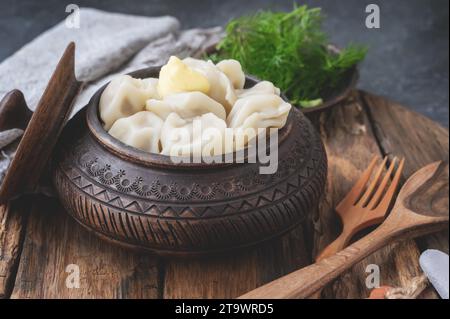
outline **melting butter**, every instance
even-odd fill
[[[207,78],[202,74],[192,69],[175,56],[171,56],[167,64],[161,68],[157,90],[159,94],[162,98],[174,93],[198,91],[207,94],[210,89],[210,84]]]

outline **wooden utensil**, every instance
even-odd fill
[[[74,100],[81,87],[81,83],[76,80],[74,70],[75,43],[70,43],[66,49],[53,74],[44,93],[39,102],[35,112],[34,112],[21,140],[13,160],[8,170],[0,189],[0,204],[5,204],[10,200],[22,194],[33,191],[37,185],[42,172],[47,164],[52,151],[62,129],[70,114]],[[19,103],[13,108],[23,108],[24,99],[18,93],[13,91],[6,99],[6,106],[0,109],[4,111],[12,110],[13,102]]]
[[[5,96],[0,102],[0,131],[9,130],[9,129],[18,128],[25,130],[32,115],[32,113],[27,106],[23,95],[21,91],[17,90],[13,90],[8,93]]]
[[[442,162],[436,162],[421,169],[408,179],[399,194],[392,212],[380,226],[368,235],[348,247],[342,251],[321,261],[280,278],[239,297],[243,299],[272,298],[306,298],[314,294],[353,265],[383,246],[396,240],[415,237],[448,228],[449,218],[449,170],[448,163]]]
[[[397,160],[397,158],[394,158],[382,180],[381,177],[387,161],[387,157],[385,157],[371,182],[369,183],[370,178],[378,158],[374,157],[366,170],[350,191],[341,202],[337,205],[336,210],[340,217],[343,225],[343,230],[339,237],[326,247],[316,258],[316,262],[333,255],[345,248],[356,233],[368,227],[381,223],[389,209],[392,200],[397,190],[404,165],[404,159],[401,160],[391,183],[385,192],[387,186],[394,171]]]

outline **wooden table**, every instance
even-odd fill
[[[7,210],[0,210],[0,298],[233,298],[278,277],[309,264],[314,254],[337,236],[340,224],[333,208],[350,188],[373,156],[395,155],[406,157],[405,178],[424,165],[437,160],[449,160],[449,132],[430,120],[386,99],[362,92],[354,92],[348,100],[335,108],[311,117],[321,134],[329,157],[329,169],[327,189],[318,209],[311,213],[311,227],[299,228],[281,238],[259,247],[229,256],[188,260],[164,259],[146,254],[125,250],[103,242],[82,229],[66,215],[57,200],[37,196],[31,200],[20,200]],[[445,232],[393,244],[377,252],[355,266],[324,290],[324,297],[335,298],[366,298],[369,292],[365,285],[367,264],[377,264],[380,268],[382,285],[403,286],[413,277],[420,274],[418,259],[420,252],[427,248],[436,248],[448,252],[449,233]],[[68,288],[65,284],[73,265],[78,265],[80,273],[80,288]],[[437,298],[437,294],[430,288],[423,297]],[[314,242],[306,240],[305,233],[314,236]]]

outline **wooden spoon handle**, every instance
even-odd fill
[[[321,253],[316,257],[316,262],[318,262],[335,254],[344,249],[347,245],[351,237],[351,235],[346,233],[347,232],[342,232],[336,239],[323,249]]]
[[[269,283],[250,292],[238,298],[247,299],[273,299],[296,298],[307,298],[323,288],[330,282],[359,261],[385,245],[393,238],[399,234],[388,225],[382,225],[368,235],[353,244],[340,252],[319,262],[294,272]]]

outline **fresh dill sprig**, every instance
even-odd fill
[[[208,57],[215,62],[223,59],[230,58],[238,60],[246,73],[254,75],[262,79],[271,81],[285,93],[292,103],[311,107],[317,104],[322,99],[325,92],[338,86],[348,70],[364,59],[367,50],[363,47],[353,45],[344,49],[339,53],[333,53],[328,48],[328,37],[322,30],[323,15],[320,8],[309,8],[305,5],[298,7],[288,13],[261,11],[252,15],[240,17],[229,22],[226,28],[226,37],[217,45],[218,52]]]

